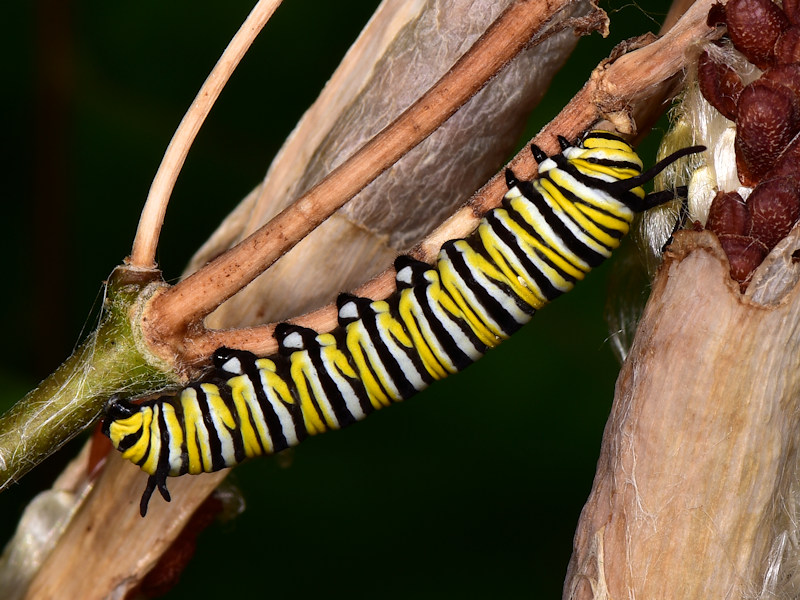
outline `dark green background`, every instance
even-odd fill
[[[380,598],[558,597],[578,516],[590,488],[617,370],[602,317],[609,264],[474,367],[402,405],[380,412],[361,425],[309,441],[293,453],[288,469],[269,458],[238,467],[231,478],[243,491],[248,510],[232,523],[213,526],[201,536],[198,553],[170,598],[202,598],[231,589],[265,596]],[[4,223],[2,243],[5,281],[0,406],[4,411],[67,356],[83,328],[93,325],[103,278],[128,254],[144,197],[172,132],[218,55],[251,7],[250,1],[53,1],[10,4],[4,8]],[[176,278],[193,251],[212,231],[217,223],[262,177],[273,155],[326,80],[377,4],[376,0],[330,2],[287,0],[241,65],[203,129],[176,187],[157,256],[167,278]],[[535,132],[569,100],[596,64],[619,40],[659,28],[667,2],[647,2],[647,8],[617,0],[604,7],[613,19],[610,39],[585,38],[532,120],[528,133]],[[25,503],[48,483],[79,446],[76,442],[0,497],[0,540],[7,540]],[[655,143],[652,136],[643,154],[651,160]]]

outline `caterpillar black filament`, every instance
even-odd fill
[[[509,189],[500,207],[488,212],[470,237],[446,242],[433,266],[401,255],[395,262],[397,291],[386,300],[374,301],[349,295],[338,297],[339,328],[324,334],[285,323],[275,329],[280,354],[263,359],[245,351],[222,348],[214,352],[214,370],[201,381],[190,384],[177,393],[136,404],[116,396],[108,402],[103,430],[123,456],[151,475],[139,505],[143,517],[155,488],[169,501],[166,477],[215,471],[238,464],[249,457],[278,452],[310,436],[356,422],[375,410],[411,396],[435,381],[463,369],[519,329],[540,308],[571,288],[616,249],[636,214],[672,198],[672,192],[646,195],[641,185],[677,158],[703,150],[702,146],[682,149],[642,174],[642,163],[629,144],[610,132],[592,131],[575,145],[559,137],[562,153],[548,158],[537,146],[531,146],[539,167],[539,179],[520,182],[509,169],[506,174]]]

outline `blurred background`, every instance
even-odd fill
[[[516,336],[474,366],[404,404],[381,412],[358,426],[310,440],[284,459],[257,460],[236,469],[229,480],[241,489],[248,509],[232,522],[214,525],[200,536],[198,552],[169,598],[205,597],[233,589],[305,598],[559,597],[577,519],[591,487],[600,442],[619,366],[611,352],[603,313],[610,263],[537,317]],[[2,324],[6,332],[0,365],[0,409],[6,410],[67,357],[82,334],[95,326],[104,277],[129,253],[140,210],[156,168],[178,122],[225,45],[253,5],[250,0],[137,1],[45,0],[7,5],[3,46],[4,211],[2,245],[7,292],[2,295]],[[281,7],[234,75],[192,149],[171,202],[157,257],[168,281],[176,278],[191,255],[232,207],[261,180],[272,157],[377,6],[377,0],[330,3],[293,0]],[[650,1],[646,7],[622,0],[600,4],[611,16],[611,36],[584,38],[536,112],[521,145],[557,113],[618,41],[659,28],[670,3]],[[27,501],[48,485],[84,441],[77,440],[0,497],[0,541],[5,545]],[[646,164],[652,161],[665,121],[640,149]]]

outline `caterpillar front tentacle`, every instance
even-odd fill
[[[108,403],[103,430],[123,456],[151,475],[139,506],[143,515],[155,488],[169,501],[166,477],[209,472],[235,465],[250,457],[278,452],[312,435],[349,425],[376,410],[411,397],[435,381],[462,370],[519,329],[542,307],[569,290],[612,253],[628,230],[634,214],[665,200],[663,196],[647,196],[640,186],[679,157],[702,150],[698,147],[681,150],[642,174],[642,163],[629,144],[612,133],[594,130],[574,145],[559,137],[562,153],[549,157],[535,145],[531,149],[539,165],[539,177],[532,181],[519,180],[510,169],[505,172],[509,189],[499,207],[487,213],[471,236],[444,244],[433,266],[401,255],[395,262],[397,291],[385,300],[376,301],[344,294],[337,301],[339,327],[327,334],[284,323],[274,330],[280,352],[264,359],[242,350],[220,348],[213,355],[213,371],[201,381],[190,384],[178,392],[135,404],[115,396]]]

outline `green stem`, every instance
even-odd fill
[[[176,376],[143,348],[138,335],[137,310],[153,291],[153,272],[145,276],[121,267],[110,278],[104,316],[99,326],[57,370],[0,418],[0,491],[6,488],[87,427],[98,417],[108,397],[114,392],[121,391],[131,395],[147,392],[175,382]]]

